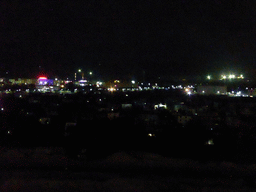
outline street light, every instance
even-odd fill
[[[81,73],[81,77],[83,81],[84,79],[84,72],[82,72],[82,69],[78,69],[78,73]],[[75,82],[77,79],[77,73],[75,73]]]
[[[210,74],[209,76],[208,74],[207,79],[210,80],[211,78]]]
[[[229,79],[234,79],[235,77],[235,75],[234,74],[230,74],[229,77]]]
[[[92,72],[89,72],[90,75],[92,75]]]

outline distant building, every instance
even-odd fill
[[[226,94],[227,92],[227,86],[210,85],[199,85],[197,88],[197,93],[200,94],[210,95],[213,94]]]
[[[39,77],[37,81],[37,84],[40,85],[53,85],[54,83],[55,82],[51,79],[47,79],[46,77]]]
[[[35,79],[25,79],[19,78],[17,79],[9,79],[9,81],[12,85],[16,84],[20,85],[23,84],[27,85],[28,84],[34,84],[38,81]]]

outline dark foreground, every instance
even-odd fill
[[[125,152],[121,151],[100,159],[87,161],[67,158],[62,147],[37,147],[35,148],[2,148],[0,158],[1,176],[0,191],[98,191],[185,191],[189,190],[196,191],[227,191],[239,191],[244,190],[253,192],[256,186],[255,182],[256,164],[245,164],[233,163],[226,161],[207,161],[203,162],[186,158],[168,158],[154,153],[144,152]]]

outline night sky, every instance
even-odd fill
[[[95,78],[105,79],[128,78],[140,79],[145,73],[147,77],[161,76],[166,77],[183,77],[197,75],[218,74],[232,72],[253,76],[256,65],[256,2],[252,1],[201,0],[143,1],[113,1],[109,0],[81,1],[14,1],[2,0],[0,6],[0,72],[3,76],[7,70],[9,76],[22,77],[34,77],[43,72],[49,77],[58,76],[64,78],[69,77],[81,67],[87,75],[92,70]]]

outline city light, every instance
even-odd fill
[[[160,103],[155,105],[154,104],[154,109],[162,108],[167,109],[167,105],[165,104]]]
[[[241,73],[241,75],[236,78],[240,79],[244,79],[244,77]]]
[[[221,75],[221,79],[219,80],[226,80],[227,78],[231,80],[232,79],[244,79],[244,76],[242,74],[239,76],[234,75],[236,74],[229,74],[228,76],[226,75]]]
[[[208,74],[207,79],[210,80],[211,78],[210,74],[209,76]]]
[[[42,80],[47,80],[47,77],[43,76],[41,76],[37,79]]]
[[[130,82],[133,84],[135,84],[135,81],[133,80]]]
[[[107,89],[109,90],[108,91],[112,92],[115,91],[116,91],[116,89],[111,87]]]
[[[98,81],[96,83],[97,88],[98,87],[102,86],[102,82]]]
[[[229,77],[229,79],[234,79],[235,77],[235,75],[234,74],[230,74]]]

